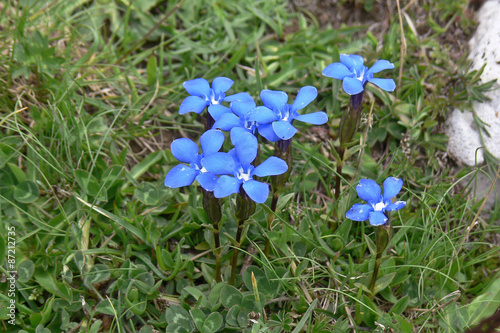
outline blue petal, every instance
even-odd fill
[[[386,223],[388,220],[388,219],[385,215],[385,214],[379,211],[373,211],[369,213],[369,221],[371,225],[376,226],[382,225]]]
[[[381,198],[380,199],[381,190],[380,186],[374,181],[370,179],[361,179],[359,183],[356,187],[356,190],[359,197],[370,204],[375,204],[379,202]]]
[[[231,141],[235,147],[236,153],[240,162],[241,166],[245,169],[253,162],[257,155],[258,146],[258,142],[256,137],[245,129],[238,127],[236,127],[231,130],[230,137],[231,135]]]
[[[352,74],[350,71],[344,64],[340,63],[333,63],[325,67],[325,68],[322,73],[324,76],[331,77],[337,79],[343,80],[346,76],[351,76]]]
[[[386,60],[379,60],[367,71],[366,75],[367,75],[380,72],[381,71],[387,69],[393,69],[395,68],[394,64],[393,64]]]
[[[261,177],[267,176],[278,175],[282,174],[287,171],[288,167],[285,161],[275,156],[271,156],[263,162],[256,167],[250,174]]]
[[[280,139],[275,133],[273,127],[271,123],[267,124],[264,124],[257,126],[259,134],[269,141],[274,142],[279,141]]]
[[[200,173],[197,177],[196,175],[196,179],[201,186],[201,187],[207,191],[213,191],[219,179],[217,176],[209,172],[204,172],[206,173]]]
[[[256,106],[255,102],[251,101],[252,102],[236,101],[232,102],[230,106],[231,111],[239,117],[244,119],[246,115]]]
[[[362,82],[354,78],[349,77],[345,77],[343,81],[343,88],[346,93],[350,95],[355,95],[363,91],[364,89]]]
[[[309,114],[299,115],[294,118],[296,120],[315,125],[320,125],[324,124],[328,121],[328,117],[326,113],[324,112],[320,111],[318,112],[311,113]]]
[[[190,95],[201,97],[205,99],[206,97],[207,99],[210,94],[210,86],[207,80],[206,80],[202,78],[198,78],[196,79],[190,80],[183,83],[183,86]]]
[[[217,182],[214,188],[214,195],[216,198],[220,198],[225,197],[234,193],[238,193],[241,185],[241,181],[234,177],[226,176],[221,176]]]
[[[239,101],[246,102],[254,102],[254,101],[251,95],[246,92],[241,92],[228,96],[227,95],[224,99],[224,101],[229,102]]]
[[[274,131],[279,138],[283,140],[287,140],[293,137],[296,132],[298,131],[290,122],[282,120],[271,123]]]
[[[208,103],[203,99],[199,97],[195,96],[190,96],[185,99],[184,99],[179,108],[179,114],[184,114],[190,112],[194,112],[198,114],[200,114],[205,108]]]
[[[211,105],[208,107],[208,111],[214,120],[218,120],[224,114],[231,114],[231,110],[227,107],[219,104],[213,104],[215,105]]]
[[[227,175],[233,175],[236,170],[236,164],[233,158],[230,154],[221,152],[217,152],[203,158],[201,161],[202,166],[209,172],[218,175],[226,174]]]
[[[216,95],[219,95],[220,93],[224,93],[230,89],[234,82],[234,81],[228,78],[224,77],[216,77],[212,82],[212,87]]]
[[[406,202],[404,201],[396,201],[396,202],[389,204],[386,208],[387,211],[392,211],[402,209],[404,206],[405,208]]]
[[[218,130],[212,129],[205,132],[200,138],[200,142],[204,156],[206,156],[218,152],[222,146],[225,139],[224,134]]]
[[[317,97],[318,93],[316,88],[312,86],[303,86],[299,91],[292,105],[291,110],[294,111],[299,110],[305,107],[309,104]]]
[[[288,96],[285,92],[281,91],[275,91],[265,89],[261,91],[260,95],[261,99],[265,106],[269,108],[274,111],[275,109],[282,110],[286,104],[288,100]]]
[[[394,80],[392,79],[372,78],[371,78],[367,80],[380,88],[387,91],[391,92],[395,90],[396,85]]]
[[[354,69],[352,68],[358,69],[362,69],[362,66],[364,66],[364,58],[358,55],[350,55],[342,54],[341,53],[340,58],[341,63],[348,67],[350,69]]]
[[[368,214],[374,210],[372,206],[368,204],[354,204],[351,208],[346,214],[346,217],[354,221],[364,221],[368,219]]]
[[[232,113],[227,113],[229,114],[223,114],[214,124],[212,128],[216,128],[221,129],[225,131],[229,131],[233,128],[236,127],[241,127],[242,125],[240,120],[236,115]]]
[[[258,106],[260,107],[255,107],[252,111],[248,113],[246,119],[250,121],[255,121],[259,123],[260,124],[267,124],[271,122],[275,121],[279,118],[278,117],[273,111],[268,108],[264,106]]]
[[[179,164],[170,170],[166,176],[164,183],[167,187],[175,188],[185,186],[191,185],[198,173],[200,172],[187,166],[182,164]]]
[[[199,149],[197,144],[196,144],[191,140],[187,138],[182,138],[174,140],[171,144],[171,151],[174,157],[178,160],[185,163],[198,163],[197,157]]]
[[[383,183],[383,197],[384,201],[387,201],[396,196],[400,191],[403,185],[403,180],[398,178],[392,177],[388,177]]]
[[[243,188],[247,194],[250,198],[251,199],[257,203],[263,203],[266,201],[269,194],[269,185],[255,180],[250,180],[243,183]]]

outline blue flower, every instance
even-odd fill
[[[350,95],[355,95],[361,93],[368,81],[372,83],[384,90],[392,92],[396,86],[394,80],[388,79],[374,78],[372,75],[386,69],[393,69],[394,65],[386,60],[379,60],[369,69],[365,66],[363,57],[356,55],[348,55],[342,54],[340,57],[340,63],[332,63],[325,68],[322,73],[324,76],[331,77],[336,79],[343,80],[343,88],[346,93]]]
[[[239,192],[241,187],[245,191],[249,198],[258,203],[265,202],[269,194],[269,185],[253,179],[253,175],[260,177],[283,174],[288,168],[286,162],[279,158],[272,156],[260,164],[256,168],[251,164],[257,155],[258,143],[256,137],[246,130],[240,127],[236,127],[231,130],[231,140],[235,148],[228,153],[216,153],[206,157],[201,161],[202,165],[209,171],[221,175],[214,188],[214,197],[221,198]]]
[[[200,138],[200,143],[203,151],[200,155],[198,145],[191,140],[186,138],[182,138],[174,140],[171,145],[171,151],[175,158],[181,162],[190,164],[188,165],[180,164],[171,169],[166,176],[165,181],[165,186],[174,188],[191,185],[195,178],[206,191],[213,191],[216,183],[218,179],[217,174],[209,171],[203,167],[203,159],[218,152],[222,146],[225,138],[223,132],[216,130],[207,130]]]
[[[183,85],[186,90],[191,96],[187,97],[181,104],[179,110],[180,115],[190,112],[195,112],[199,115],[208,105],[211,116],[215,116],[211,113],[220,114],[230,112],[226,106],[221,105],[222,101],[245,100],[251,99],[251,96],[247,93],[240,93],[229,96],[225,94],[231,87],[235,81],[225,77],[217,77],[212,82],[212,89],[207,80],[200,78],[195,79],[184,82]]]
[[[316,98],[318,93],[315,87],[310,86],[306,86],[300,89],[293,104],[287,104],[288,96],[284,91],[262,90],[260,95],[266,109],[255,110],[249,114],[248,121],[256,121],[261,124],[258,126],[258,130],[261,135],[270,141],[275,142],[281,140],[287,140],[293,137],[298,130],[292,124],[294,120],[316,125],[320,125],[326,123],[328,119],[326,113],[321,111],[303,115],[299,115],[297,111],[304,108]],[[273,111],[274,115],[270,114],[267,110]]]
[[[269,109],[263,106],[257,106],[253,100],[249,101],[243,101],[240,100],[231,102],[230,107],[231,112],[222,114],[216,120],[212,128],[221,129],[225,131],[229,131],[237,126],[245,129],[253,134],[255,134],[257,127],[261,122],[265,124],[275,120],[275,114]],[[259,119],[259,122],[255,120],[248,120],[251,118]],[[260,115],[256,117],[252,117],[256,113]]]
[[[369,204],[354,204],[350,210],[346,213],[346,217],[355,221],[364,221],[369,219],[371,225],[378,226],[386,223],[388,219],[384,212],[398,210],[404,207],[406,203],[405,201],[396,201],[392,204],[391,199],[399,193],[403,184],[403,180],[393,177],[388,177],[383,184],[383,195],[381,195],[381,188],[376,182],[370,179],[361,179],[356,188],[357,193],[360,198]]]

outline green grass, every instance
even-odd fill
[[[406,48],[401,62],[401,33],[395,4],[390,17],[379,2],[363,1],[355,8],[347,0],[330,4],[355,18],[340,22],[332,20],[327,26],[318,18],[322,10],[279,1],[147,1],[11,1],[0,6],[0,250],[2,282],[9,276],[9,236],[15,237],[15,297],[9,296],[9,283],[0,284],[0,330],[8,332],[139,332],[211,332],[210,326],[224,325],[223,332],[313,332],[384,331],[383,327],[399,332],[462,332],[494,313],[500,302],[498,235],[499,204],[473,224],[482,201],[471,198],[474,176],[484,168],[455,169],[453,161],[445,156],[447,139],[441,130],[448,111],[456,106],[470,113],[472,102],[483,99],[491,84],[479,82],[479,73],[468,71],[467,50],[446,37],[470,34],[474,25],[466,2],[428,1],[408,9],[403,19]],[[230,92],[248,91],[257,101],[261,88],[283,90],[293,97],[301,86],[315,85],[320,95],[305,111],[325,110],[331,119],[321,129],[303,126],[294,143],[293,179],[282,193],[271,232],[265,229],[270,208],[261,204],[249,221],[238,265],[247,269],[236,280],[236,288],[214,282],[214,243],[196,186],[168,190],[162,183],[167,172],[178,163],[169,151],[172,139],[186,136],[196,141],[204,129],[202,116],[177,114],[180,103],[187,95],[181,83],[200,76],[209,80],[223,75],[236,81]],[[363,54],[369,66],[380,57],[396,64],[395,70],[381,73],[397,80],[402,65],[401,83],[392,95],[369,86],[364,105],[365,114],[355,146],[350,149],[339,201],[334,200],[337,136],[341,116],[349,101],[337,81],[321,76],[322,68],[338,59],[339,52]],[[362,177],[381,182],[390,175],[405,180],[399,198],[408,205],[390,217],[395,232],[383,257],[374,296],[368,289],[376,254],[374,227],[345,219],[345,213],[357,200],[355,186]],[[225,201],[222,233],[224,281],[228,281],[236,224],[232,215],[236,201],[231,197]],[[9,324],[9,300],[16,299],[15,325]],[[267,236],[272,241],[269,258],[262,251]],[[265,144],[260,151],[265,158],[274,152]],[[472,176],[468,186],[458,180]],[[251,272],[256,276],[257,289],[252,285]],[[335,232],[329,226],[339,218]],[[416,25],[417,37],[408,21]]]

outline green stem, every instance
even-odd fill
[[[237,267],[237,263],[239,251],[241,247],[241,238],[243,227],[243,222],[245,221],[239,221],[238,224],[238,228],[236,238],[236,247],[234,250],[232,258],[232,263],[230,280],[230,284],[234,286]]]
[[[269,233],[272,229],[271,230],[272,223],[274,219],[274,215],[270,212],[268,216],[268,221],[267,228],[268,232],[265,243],[264,252],[267,258],[268,256],[269,258],[270,244]],[[277,204],[279,196],[273,193],[272,203],[270,209],[271,207],[272,212],[276,213]]]
[[[216,283],[221,282],[221,266],[222,250],[220,246],[220,235],[219,231],[215,231],[217,232],[214,232],[215,250],[216,264],[215,275],[215,279]]]

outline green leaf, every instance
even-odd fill
[[[311,304],[306,312],[302,317],[302,318],[299,322],[295,328],[292,332],[293,333],[299,333],[306,324],[309,319],[310,318],[315,307],[318,301],[318,299],[314,299],[314,300]]]
[[[226,285],[221,291],[221,296],[220,294],[222,304],[228,309],[235,305],[240,305],[243,298],[243,296],[240,291],[239,291],[234,287],[230,285]]]
[[[103,300],[97,304],[96,309],[95,307],[96,312],[104,314],[111,316],[113,316],[117,315],[116,310],[119,305],[117,300],[113,298],[108,298],[104,300]]]
[[[18,278],[19,281],[24,283],[28,281],[32,278],[35,269],[35,265],[31,260],[27,259],[26,259],[19,264],[17,268]]]
[[[186,330],[182,325],[176,323],[172,323],[167,326],[166,333],[186,333],[190,332],[190,330]]]
[[[221,327],[223,320],[222,316],[219,312],[214,312],[209,315],[206,319],[203,325],[203,326],[208,328],[211,332],[215,332]]]
[[[153,55],[151,55],[148,60],[147,65],[146,71],[147,81],[147,85],[149,86],[153,84],[156,80],[157,76],[157,70],[158,70],[156,57]]]
[[[190,331],[191,329],[191,318],[189,314],[186,310],[179,306],[170,306],[165,312],[165,317],[168,324],[175,324],[180,325],[186,330]]]
[[[57,283],[56,280],[52,274],[41,267],[35,269],[34,276],[35,279],[38,283],[41,286],[47,291],[52,294],[58,295],[59,296],[66,300],[72,300],[71,292],[66,285],[61,283]]]
[[[473,326],[481,321],[481,320],[490,316],[500,307],[500,279],[497,275],[497,278],[477,297],[467,306],[470,317],[469,322],[469,326]]]
[[[184,288],[184,290],[193,296],[199,304],[203,307],[209,307],[209,303],[204,293],[195,287],[189,286],[188,286]]]
[[[107,266],[102,264],[98,264],[92,267],[92,268],[86,277],[86,281],[85,282],[89,285],[91,285],[99,283],[104,281],[110,278],[110,274],[109,270]]]
[[[146,205],[148,205],[152,206],[157,204],[160,198],[159,192],[156,186],[150,183],[142,183],[134,190],[134,194],[137,199]]]
[[[406,295],[399,300],[398,300],[390,310],[389,313],[394,313],[400,315],[401,315],[408,305],[409,303],[409,299],[410,299],[408,295]]]
[[[34,182],[27,180],[25,180],[18,184],[14,189],[14,198],[18,201],[22,203],[31,203],[37,200],[39,196],[40,193],[38,187]]]
[[[190,310],[191,316],[192,317],[194,322],[197,329],[201,331],[206,318],[205,314],[199,309],[195,308]]]
[[[91,326],[89,330],[89,333],[97,333],[99,330],[101,326],[102,322],[101,320],[98,320],[94,322]],[[142,328],[141,331],[142,333]]]
[[[392,281],[396,275],[396,271],[392,273],[386,274],[378,279],[377,280],[374,287],[374,295],[375,295],[382,290],[389,286]]]

